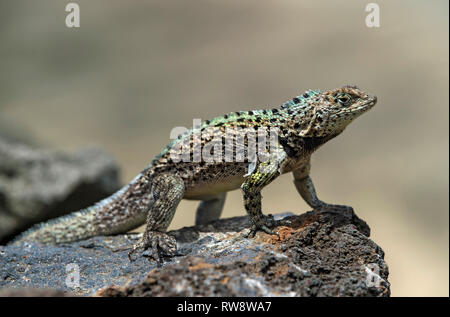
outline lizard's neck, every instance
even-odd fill
[[[319,147],[338,135],[325,136],[321,137],[303,137],[295,135],[291,136],[284,137],[280,135],[279,138],[279,142],[283,147],[288,156],[294,158],[298,158],[306,156],[311,154],[319,148]]]
[[[304,144],[305,146],[305,150],[311,153],[318,149],[319,147],[337,136],[339,134],[333,134],[335,135],[316,137],[303,137]]]

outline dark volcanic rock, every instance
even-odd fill
[[[111,194],[119,188],[118,166],[112,157],[97,148],[90,147],[71,154],[39,148],[33,146],[15,142],[7,138],[0,138],[0,244],[4,244],[15,235],[36,223],[86,207]]]
[[[382,249],[368,238],[369,226],[350,211],[342,214],[309,212],[299,216],[276,217],[280,238],[260,232],[252,239],[243,238],[243,233],[247,232],[248,217],[241,217],[219,220],[210,224],[186,228],[170,232],[177,238],[179,250],[177,256],[167,260],[159,267],[153,262],[140,255],[131,264],[123,247],[132,246],[140,234],[93,238],[88,240],[54,247],[31,244],[16,246],[0,247],[0,287],[40,287],[63,290],[78,295],[115,296],[389,296],[388,270]],[[79,287],[73,287],[73,273],[79,271]]]
[[[48,289],[38,288],[8,288],[0,290],[0,297],[62,297],[73,296],[69,293],[65,292],[61,290]]]

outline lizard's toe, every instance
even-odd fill
[[[143,243],[142,239],[141,241],[135,244],[128,253],[128,257],[130,262],[134,261],[133,260],[132,258],[132,254],[133,254],[140,249],[145,249]]]
[[[314,209],[314,211],[320,212],[321,213],[325,213],[340,214],[348,212],[353,212],[353,208],[350,206],[343,205],[329,204],[324,204]]]
[[[254,223],[251,227],[249,232],[245,234],[244,235],[245,238],[254,237],[257,231],[263,231],[268,234],[275,235],[279,236],[279,233],[270,229],[270,228],[275,226],[275,221],[273,215],[269,214],[268,216],[264,216],[258,221]]]
[[[271,235],[275,235],[279,236],[279,233],[276,231],[274,231],[269,228],[265,225],[264,225],[262,226],[261,226],[260,230],[265,232],[266,233]]]
[[[156,262],[161,263],[161,257],[166,256],[171,257],[175,255],[177,248],[176,242],[175,238],[165,233],[159,232],[150,232],[144,235],[141,241],[134,245],[132,249],[128,254],[130,261],[132,261],[131,255],[137,251],[141,249],[144,251],[150,248],[151,250],[151,254],[150,258],[154,259]]]
[[[173,237],[169,235],[165,234],[160,234],[162,235],[158,235],[158,248],[161,252],[163,254],[169,256],[174,256],[177,250],[177,246],[176,239]]]

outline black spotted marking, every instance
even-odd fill
[[[313,151],[326,142],[337,136],[337,133],[336,135],[320,137],[316,136],[310,137],[306,137],[302,138],[304,145],[305,150],[309,151]]]
[[[297,154],[294,148],[289,145],[287,139],[285,138],[279,137],[278,139],[280,144],[281,144],[284,150],[289,157],[295,157]]]
[[[300,103],[300,99],[296,97],[291,100],[296,104],[299,104]]]

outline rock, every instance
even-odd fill
[[[19,143],[29,145],[40,146],[39,141],[35,139],[30,131],[25,127],[20,125],[16,122],[9,119],[1,118],[0,116],[0,139],[12,143]]]
[[[368,238],[370,230],[366,223],[357,217],[352,210],[344,213],[327,213],[309,212],[298,216],[282,214],[276,217],[279,237],[260,232],[253,238],[242,237],[249,225],[247,216],[218,220],[206,225],[185,228],[169,232],[178,240],[178,253],[173,259],[167,259],[159,266],[138,253],[133,262],[129,262],[125,248],[133,245],[141,235],[133,234],[92,238],[84,241],[56,246],[46,246],[30,243],[20,246],[0,247],[0,287],[6,288],[27,287],[63,290],[73,295],[118,296],[389,296],[388,269],[382,249]]]
[[[0,297],[66,297],[71,295],[61,290],[46,289],[32,288],[8,288],[6,289],[0,290]]]
[[[40,148],[15,141],[10,138],[0,138],[0,244],[4,244],[15,235],[36,223],[68,213],[86,207],[111,194],[120,187],[118,166],[112,157],[97,148],[89,147],[71,154]]]

